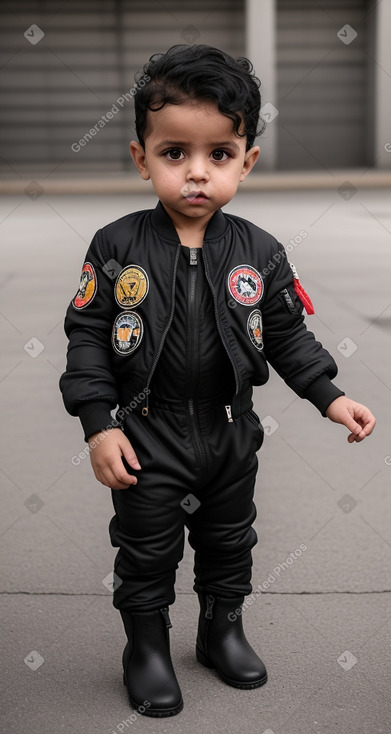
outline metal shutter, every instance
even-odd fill
[[[2,175],[19,176],[22,172],[63,173],[128,170],[132,167],[128,142],[135,136],[133,106],[131,99],[119,106],[116,101],[133,87],[135,71],[140,70],[152,53],[163,51],[177,43],[204,43],[220,47],[235,56],[244,54],[244,1],[230,0],[212,7],[209,0],[194,0],[184,3],[177,0],[97,0],[73,0],[55,2],[14,0],[0,5],[0,20],[3,33],[0,55],[0,90],[2,102],[0,116],[0,162]],[[33,46],[23,33],[34,24],[43,30],[45,36]],[[95,124],[99,129],[79,152],[72,152],[71,145],[83,138]],[[105,125],[100,121],[114,106],[120,108]],[[34,28],[29,37],[34,38]]]
[[[284,169],[335,168],[358,166],[372,163],[367,155],[368,135],[368,118],[371,58],[369,53],[371,17],[369,13],[370,3],[363,0],[277,0],[277,68],[278,86],[277,91],[279,115],[278,120],[278,168]],[[343,43],[336,33],[347,24],[359,35],[350,43]],[[347,29],[343,33],[353,33]]]

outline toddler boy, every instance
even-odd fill
[[[120,611],[128,640],[123,657],[124,679],[132,705],[148,717],[177,715],[184,705],[170,656],[168,607],[174,602],[175,573],[183,554],[185,525],[189,530],[189,542],[194,551],[195,588],[201,604],[195,655],[200,663],[215,670],[228,685],[247,689],[259,687],[268,680],[265,666],[246,639],[238,609],[251,590],[251,549],[258,540],[252,524],[257,514],[253,500],[258,451],[263,441],[262,425],[252,407],[252,386],[267,383],[269,362],[296,394],[312,402],[322,415],[349,428],[348,442],[361,441],[374,430],[375,419],[367,408],[349,399],[331,382],[338,370],[332,357],[306,328],[302,311],[312,312],[312,305],[287,259],[284,248],[273,236],[242,218],[221,212],[257,161],[260,149],[255,144],[260,106],[259,83],[247,58],[235,60],[213,46],[177,46],[152,57],[144,69],[147,81],[135,94],[137,141],[130,142],[131,155],[143,180],[151,179],[159,201],[155,209],[129,214],[97,231],[88,249],[78,290],[66,313],[65,330],[69,340],[66,369],[59,382],[68,413],[79,416],[96,478],[111,489],[115,513],[110,523],[111,543],[116,547],[114,605]],[[110,414],[118,406],[114,420]]]

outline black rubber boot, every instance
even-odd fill
[[[127,687],[131,705],[141,714],[152,717],[164,717],[176,715],[183,709],[183,703],[182,696],[174,670],[170,654],[169,630],[172,626],[170,620],[167,607],[152,611],[140,612],[120,611],[128,641],[123,653],[124,683]]]
[[[237,613],[243,602],[244,597],[225,599],[203,593],[198,595],[201,609],[200,613],[196,646],[196,657],[201,664],[209,668],[215,668],[223,681],[236,688],[247,689],[257,688],[267,682],[267,674],[265,666],[250,645],[245,636],[242,621],[242,615]]]

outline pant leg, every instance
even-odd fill
[[[198,592],[204,591],[227,598],[251,593],[252,548],[257,543],[257,535],[252,525],[256,517],[256,510],[253,500],[258,461],[256,453],[263,441],[263,430],[254,411],[248,411],[232,423],[228,423],[224,411],[216,410],[206,416],[200,417],[212,470],[208,481],[198,495],[201,505],[186,521],[189,531],[189,543],[195,551],[194,571],[195,575],[194,590]]]
[[[111,489],[115,513],[110,523],[109,530],[112,545],[119,548],[115,561],[114,571],[120,579],[114,587],[113,603],[116,608],[131,611],[153,609],[172,604],[175,599],[174,585],[177,567],[183,556],[185,512],[179,504],[188,493],[192,479],[191,468],[186,465],[185,458],[189,448],[185,417],[160,410],[151,410],[147,417],[137,414],[131,415],[126,422],[125,431],[135,450],[142,469],[136,472],[138,483],[123,490]]]

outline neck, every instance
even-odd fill
[[[182,245],[189,247],[195,247],[199,248],[203,246],[204,237],[207,225],[215,212],[209,213],[203,217],[192,218],[181,215],[167,207],[163,204],[174,225],[179,238]]]
[[[185,232],[181,232],[177,230],[178,236],[182,245],[191,248],[201,248],[203,245],[204,236],[204,232],[200,233]]]

